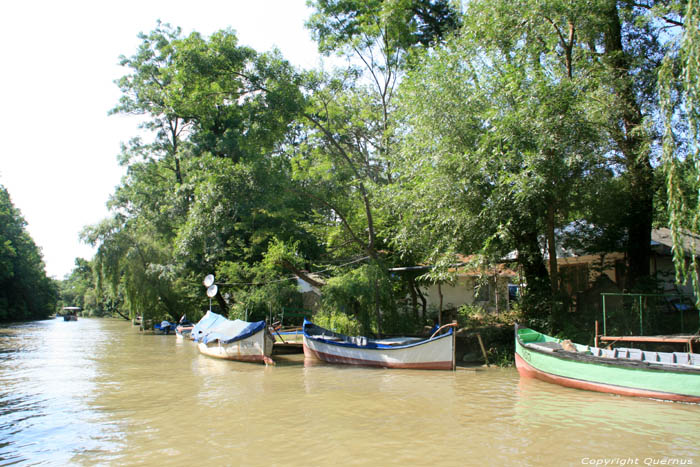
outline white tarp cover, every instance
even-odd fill
[[[191,333],[191,337],[195,342],[199,342],[202,337],[206,335],[211,327],[221,320],[227,320],[221,315],[217,314],[210,311],[207,312],[194,327]]]
[[[228,343],[248,337],[258,332],[265,327],[265,321],[254,322],[252,323],[240,320],[230,320],[223,318],[213,323],[200,341],[206,344],[217,340],[222,343]]]

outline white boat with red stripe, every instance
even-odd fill
[[[357,336],[348,336],[330,331],[305,320],[303,327],[303,348],[305,357],[331,363],[392,368],[438,370],[453,370],[455,366],[455,331],[456,323],[450,323],[439,328],[430,338],[406,337],[383,339],[373,339]]]

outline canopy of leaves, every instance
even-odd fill
[[[54,280],[47,277],[40,249],[35,244],[26,229],[26,223],[19,210],[13,206],[9,192],[0,184],[0,321],[18,321],[38,319],[45,319],[56,311],[58,296],[58,287]]]

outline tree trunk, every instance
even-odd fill
[[[422,308],[422,309],[421,317],[424,321],[426,317],[427,305],[427,301],[421,290],[419,284],[418,286],[417,284],[415,289],[418,296],[421,302]]]
[[[437,283],[438,288],[439,300],[439,308],[438,323],[441,327],[442,324],[442,320],[443,302],[443,296],[440,282]]]
[[[518,262],[522,268],[526,284],[526,291],[523,297],[523,305],[526,316],[530,320],[535,319],[539,320],[551,318],[551,287],[550,280],[538,240],[538,235],[536,231],[530,231],[526,227],[514,235],[518,246]]]
[[[228,305],[222,295],[220,291],[217,291],[217,293],[215,297],[217,301],[218,304],[222,310],[222,314],[226,317],[228,317]]]
[[[547,210],[547,230],[546,234],[549,259],[549,275],[553,297],[558,292],[559,284],[557,256],[555,230],[555,215],[553,203],[549,203]]]
[[[418,314],[417,297],[415,280],[413,276],[409,272],[408,279],[408,283],[409,291],[411,299],[411,304],[412,310],[416,320],[418,320],[419,315]]]
[[[653,173],[647,141],[643,131],[643,117],[640,105],[635,98],[636,94],[632,77],[629,57],[623,49],[622,36],[622,25],[615,0],[608,0],[605,13],[607,20],[605,28],[605,60],[614,75],[610,82],[619,103],[619,125],[611,130],[618,147],[624,156],[629,190],[628,194],[630,202],[625,218],[628,235],[626,247],[629,265],[625,288],[630,289],[642,278],[650,275],[651,237],[653,210]]]

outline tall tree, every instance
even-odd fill
[[[9,192],[0,184],[0,321],[13,321],[43,319],[54,313],[58,298],[58,288],[56,283],[46,275],[45,267],[40,250],[26,230],[26,223],[19,210],[13,205]]]
[[[362,276],[349,273],[348,280],[356,281],[358,277],[371,278],[374,297],[373,304],[377,332],[382,333],[381,287],[388,287],[386,267],[379,252],[380,248],[386,249],[387,245],[381,235],[382,221],[378,215],[378,201],[375,194],[376,187],[392,182],[387,156],[393,149],[395,141],[394,110],[394,95],[396,86],[408,62],[407,58],[412,49],[437,42],[458,26],[459,13],[444,1],[404,1],[396,2],[320,0],[309,3],[316,10],[307,24],[324,54],[334,53],[346,57],[350,65],[347,69],[330,76],[317,75],[308,80],[312,95],[304,115],[307,121],[306,150],[297,154],[297,178],[308,180],[307,186],[328,188],[310,193],[322,210],[327,210],[331,224],[340,229],[337,237],[343,245],[354,244],[354,254],[365,254],[370,260],[373,273]],[[314,167],[328,167],[326,174]]]
[[[700,154],[700,3],[696,0],[689,0],[683,14],[683,33],[668,50],[660,75],[660,96],[664,117],[663,165],[666,177],[666,187],[668,202],[669,226],[672,232],[674,248],[674,262],[676,266],[676,280],[680,285],[691,279],[699,307],[700,305],[700,274],[694,241],[689,244],[684,238],[686,233],[696,236],[700,234]],[[687,268],[686,261],[688,255],[691,259],[691,267]]]
[[[110,220],[86,230],[85,237],[99,246],[96,264],[115,293],[120,291],[133,314],[148,310],[173,315],[185,305],[196,303],[198,284],[204,274],[221,270],[231,271],[230,262],[247,266],[262,260],[267,245],[277,234],[281,239],[291,236],[279,232],[294,231],[293,221],[297,216],[286,216],[304,203],[281,202],[284,182],[290,178],[290,165],[280,154],[279,146],[303,101],[293,69],[277,53],[259,54],[249,48],[239,46],[235,34],[230,30],[219,31],[207,39],[196,33],[181,38],[179,29],[160,24],[151,34],[141,34],[142,43],[136,55],[122,62],[131,72],[118,82],[124,94],[114,112],[137,113],[145,118],[144,128],[152,131],[154,141],[147,143],[136,140],[124,148],[120,161],[127,167],[127,174],[110,202],[114,217]],[[216,299],[224,312],[228,304],[220,292]]]
[[[126,75],[116,81],[122,93],[119,103],[111,112],[144,116],[146,118],[141,126],[155,134],[154,142],[144,145],[138,138],[131,141],[131,152],[137,152],[145,157],[162,159],[171,169],[176,183],[180,184],[184,181],[181,169],[180,143],[188,127],[188,121],[179,108],[180,101],[183,91],[176,79],[173,63],[175,53],[174,42],[181,38],[181,30],[159,22],[157,27],[148,35],[142,33],[138,35],[142,41],[136,54],[131,57],[121,56],[120,64],[131,69],[131,74]]]
[[[539,51],[526,41],[489,45],[475,27],[461,38],[448,42],[446,47],[429,55],[404,82],[401,89],[405,140],[395,166],[398,180],[392,198],[402,214],[401,228],[396,237],[405,248],[413,249],[432,244],[423,254],[436,259],[443,252],[480,252],[488,258],[499,260],[515,249],[528,286],[530,318],[548,319],[550,311],[549,303],[557,285],[555,274],[550,281],[539,241],[545,237],[555,252],[554,229],[562,224],[588,187],[584,181],[598,170],[601,159],[601,140],[586,106],[586,89],[579,73],[556,51]]]

